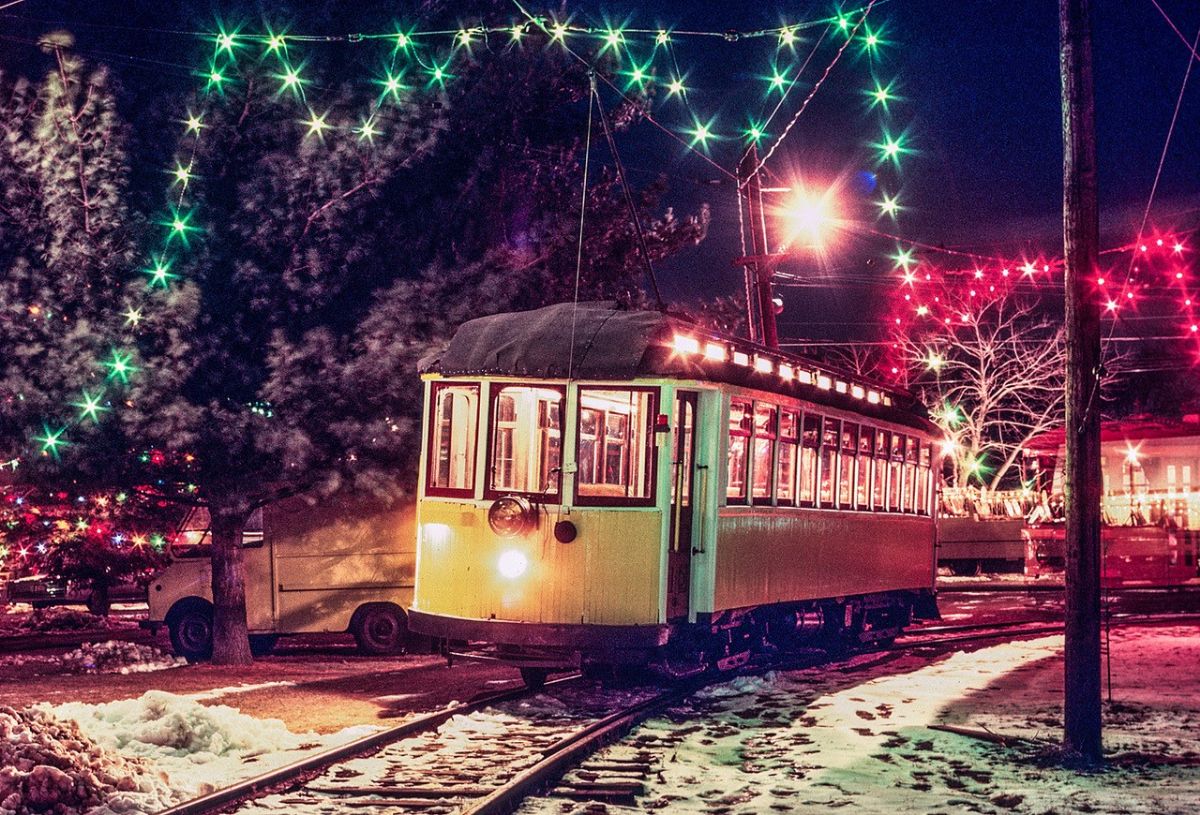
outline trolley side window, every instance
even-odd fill
[[[907,440],[904,479],[904,510],[909,513],[917,513],[919,510],[917,482],[917,471],[919,459],[918,444],[918,438],[909,436]]]
[[[855,476],[856,453],[858,444],[859,425],[844,421],[841,434],[840,476],[839,483],[839,507],[850,510],[854,506]]]
[[[556,495],[560,492],[561,470],[561,423],[563,396],[562,390],[542,387],[508,385],[494,389],[491,415],[490,458],[488,489],[491,493],[512,492],[534,495]]]
[[[436,384],[433,389],[430,440],[427,463],[426,492],[430,494],[471,495],[474,489],[479,398],[479,385]]]
[[[796,468],[798,452],[798,415],[795,411],[782,410],[780,414],[778,449],[778,468],[776,486],[776,496],[778,504],[790,506],[796,503]]]
[[[858,445],[856,491],[856,504],[859,510],[868,510],[872,509],[871,496],[871,484],[874,441],[876,432],[873,428],[862,426],[860,433]]]
[[[887,507],[887,490],[888,456],[890,441],[890,435],[888,431],[879,430],[876,434],[872,496],[872,502],[876,511],[885,511]]]
[[[840,436],[840,421],[826,416],[822,433],[819,466],[819,498],[821,507],[834,507],[835,499],[837,483],[838,448]]]
[[[920,462],[918,471],[917,494],[917,506],[919,514],[930,515],[931,481],[931,467],[932,457],[931,442],[926,441],[920,445]]]
[[[770,502],[774,477],[774,451],[777,428],[778,408],[766,403],[756,403],[754,407],[754,440],[753,483],[752,495],[755,502],[764,504]]]
[[[644,389],[621,389],[580,387],[579,424],[577,458],[577,496],[585,503],[648,503],[651,498],[653,463],[653,433],[652,424],[656,408],[655,392]]]
[[[747,497],[746,485],[748,458],[747,453],[752,419],[751,404],[747,401],[733,400],[730,407],[729,422],[728,476],[726,494],[727,504],[745,504]]]
[[[802,506],[814,506],[816,493],[817,463],[822,420],[822,416],[806,413],[803,418],[802,432],[801,461],[799,473],[799,499]]]
[[[904,435],[893,433],[891,437],[890,459],[888,473],[888,507],[891,512],[900,512],[902,508],[901,490],[902,486],[902,470],[904,454]]]

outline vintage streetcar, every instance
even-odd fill
[[[914,618],[935,618],[934,466],[938,430],[914,399],[827,366],[714,334],[666,314],[590,303],[480,318],[464,324],[444,350],[422,361],[425,428],[419,483],[416,587],[408,621],[412,630],[453,643],[479,647],[519,667],[527,683],[539,684],[551,670],[639,664],[675,675],[742,665],[756,649],[817,643],[887,641]]]
[[[1103,479],[1101,580],[1105,587],[1168,586],[1200,583],[1200,484],[1193,480],[1200,471],[1200,417],[1192,414],[1179,421],[1143,418],[1104,422],[1100,431]],[[1062,498],[1065,440],[1062,428],[1031,439],[1024,449],[1044,501],[1029,517],[1025,574],[1038,577],[1062,573],[1065,561],[1065,523]]]

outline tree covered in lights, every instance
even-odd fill
[[[130,204],[128,131],[118,115],[111,71],[74,54],[70,35],[59,33],[42,38],[50,69],[41,81],[0,76],[0,349],[0,506],[0,566],[15,574],[52,574],[93,589],[99,610],[107,610],[107,586],[147,568],[159,556],[148,535],[157,534],[158,549],[170,527],[170,513],[136,498],[115,500],[113,465],[128,449],[119,428],[103,421],[127,396],[123,385],[133,357],[119,349],[129,340],[129,328],[120,315],[126,304],[126,282],[137,255],[140,222]]]
[[[146,257],[137,298],[126,305],[126,319],[137,340],[127,348],[129,401],[113,418],[151,454],[135,462],[161,492],[183,503],[207,506],[213,521],[214,660],[231,664],[249,661],[240,538],[252,509],[296,492],[328,493],[351,486],[394,498],[415,481],[420,389],[415,360],[465,319],[502,310],[537,306],[573,297],[588,86],[586,74],[564,54],[537,47],[472,57],[469,42],[453,45],[454,66],[440,53],[412,54],[400,43],[369,94],[334,71],[318,74],[294,44],[217,35],[200,77],[203,88],[183,120],[165,207],[155,220],[160,237]],[[642,267],[631,219],[612,173],[595,169],[584,232],[580,295],[637,301]],[[707,214],[682,219],[655,207],[663,186],[658,182],[636,193],[652,260],[703,237]],[[617,128],[632,123],[636,111],[627,107],[614,117]]]
[[[1062,425],[1066,350],[1063,324],[1035,300],[1009,292],[982,302],[965,292],[960,295],[945,291],[938,300],[956,319],[934,323],[927,332],[910,331],[896,337],[895,344],[907,367],[909,384],[930,408],[932,418],[945,430],[947,440],[946,453],[953,462],[956,486],[976,485],[997,490],[1020,461],[1021,450],[1030,438]],[[1097,393],[1097,411],[1101,407]]]

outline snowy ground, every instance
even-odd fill
[[[18,668],[34,674],[97,673],[143,673],[186,666],[187,661],[153,646],[124,641],[107,640],[103,642],[82,644],[79,648],[62,653],[20,653],[0,657],[0,670]]]
[[[345,742],[373,731],[373,726],[352,727],[328,736],[292,733],[280,720],[252,718],[227,705],[204,705],[197,699],[151,690],[138,698],[99,704],[40,705],[21,711],[0,707],[0,730],[5,736],[0,774],[0,813],[20,812],[22,807],[35,812],[50,811],[55,801],[64,806],[63,812],[87,812],[93,815],[116,813],[152,813],[226,785],[296,760],[307,752]]]
[[[1043,758],[1061,733],[1061,637],[1005,644],[930,662],[918,656],[864,656],[840,671],[813,669],[732,682],[712,688],[677,715],[652,721],[600,757],[628,757],[648,744],[667,745],[663,769],[635,810],[610,805],[608,812],[661,811],[707,813],[825,812],[886,813],[1140,813],[1170,815],[1200,812],[1200,640],[1194,627],[1133,629],[1113,634],[1113,704],[1106,707],[1105,741],[1111,768],[1101,774],[1081,775],[1049,765]],[[1031,739],[1013,748],[929,728],[933,724],[949,724]],[[590,812],[586,805],[543,799],[526,804],[523,814]]]

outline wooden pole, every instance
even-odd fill
[[[1101,711],[1100,518],[1102,483],[1100,456],[1100,432],[1101,312],[1091,284],[1098,271],[1099,226],[1095,150],[1095,117],[1092,63],[1090,0],[1059,0],[1064,186],[1063,202],[1067,349],[1066,410],[1066,604],[1064,670],[1064,748],[1074,758],[1093,764],[1102,761]]]
[[[750,237],[750,257],[755,259],[746,261],[747,306],[751,324],[751,340],[760,340],[768,348],[779,348],[772,282],[773,268],[764,258],[769,254],[765,212],[762,195],[761,175],[758,171],[758,156],[756,147],[751,146],[743,157],[738,167],[739,194],[744,197],[747,227]],[[754,316],[757,312],[761,338],[755,336]],[[757,299],[757,307],[751,300]]]

